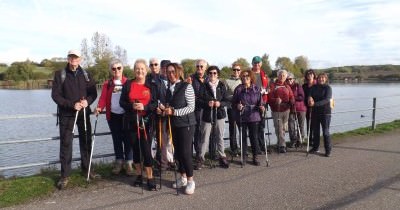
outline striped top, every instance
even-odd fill
[[[187,106],[182,108],[176,109],[174,111],[174,116],[183,116],[188,114],[194,112],[195,108],[195,96],[193,86],[190,84],[188,84],[186,89],[185,92],[185,101],[186,99]]]

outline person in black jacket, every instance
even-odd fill
[[[79,136],[79,141],[81,160],[81,167],[83,175],[86,176],[88,172],[89,162],[91,150],[91,131],[90,114],[91,110],[89,105],[93,103],[97,97],[96,84],[91,75],[80,66],[81,58],[80,52],[76,50],[70,50],[68,53],[68,63],[65,68],[56,72],[54,77],[51,95],[58,107],[58,111],[60,138],[60,151],[61,173],[61,178],[57,184],[58,189],[64,189],[68,183],[71,171],[73,136],[73,130],[75,127],[75,119],[78,128]],[[89,178],[94,178],[99,177],[92,170]],[[86,113],[86,119],[85,121],[84,113]]]
[[[317,78],[317,85],[312,86],[308,99],[308,104],[311,109],[311,126],[313,130],[313,135],[312,142],[313,140],[312,149],[308,152],[313,153],[318,153],[320,141],[320,125],[321,125],[323,133],[325,152],[325,157],[330,157],[332,148],[329,130],[331,118],[331,110],[332,90],[328,83],[328,78],[326,73],[320,73]]]
[[[207,70],[208,80],[201,86],[200,91],[200,96],[198,102],[203,109],[201,126],[201,147],[200,160],[197,165],[197,169],[201,169],[204,161],[206,151],[210,144],[214,144],[210,148],[217,149],[219,155],[220,165],[225,168],[228,168],[229,166],[224,149],[224,139],[223,139],[226,115],[225,108],[229,101],[227,95],[227,90],[226,86],[223,82],[219,80],[219,75],[220,71],[217,66],[210,66]],[[215,151],[209,151],[211,159],[215,155],[210,153]],[[210,142],[210,136],[213,141],[215,142]]]
[[[192,142],[196,121],[194,112],[195,110],[195,94],[192,85],[183,81],[183,68],[176,63],[167,64],[167,76],[169,83],[167,93],[167,104],[161,104],[157,109],[157,114],[168,116],[168,125],[172,132],[173,144],[175,158],[178,163],[178,169],[181,175],[177,182],[173,184],[172,188],[178,188],[185,187],[185,193],[189,195],[194,193],[195,187],[195,183],[193,179],[193,170],[192,159],[193,151]]]

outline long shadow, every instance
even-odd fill
[[[329,209],[338,209],[350,204],[356,201],[360,200],[377,193],[380,189],[384,188],[393,189],[388,187],[396,182],[400,182],[400,173],[395,176],[378,182],[373,185],[360,190],[342,197],[338,199],[328,203],[321,207],[316,209],[326,210]],[[395,189],[398,190],[400,189]]]
[[[369,151],[378,152],[387,153],[396,154],[400,154],[400,151],[396,151],[384,150],[375,149],[361,148],[354,147],[338,146],[333,146],[336,148],[346,149],[353,150]]]

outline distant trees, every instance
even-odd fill
[[[27,61],[23,62],[16,62],[12,63],[10,67],[6,70],[4,74],[5,80],[24,81],[33,79],[33,71],[34,67],[28,59]]]

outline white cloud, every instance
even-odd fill
[[[79,48],[83,37],[89,40],[95,31],[107,34],[115,45],[119,45],[127,50],[130,63],[137,58],[159,57],[161,59],[167,58],[177,61],[186,58],[204,58],[211,63],[230,65],[238,56],[250,60],[253,55],[269,54],[272,66],[278,56],[285,56],[293,59],[297,56],[306,55],[314,68],[338,65],[400,63],[400,56],[397,49],[400,49],[400,19],[398,12],[400,5],[397,0],[354,0],[350,1],[302,0],[265,1],[259,0],[244,1],[240,0],[228,1],[108,1],[104,0],[94,1],[52,1],[48,0],[24,1],[0,1],[0,11],[3,17],[0,21],[0,62],[10,62],[27,58],[37,61],[47,58],[63,56],[69,48]]]

